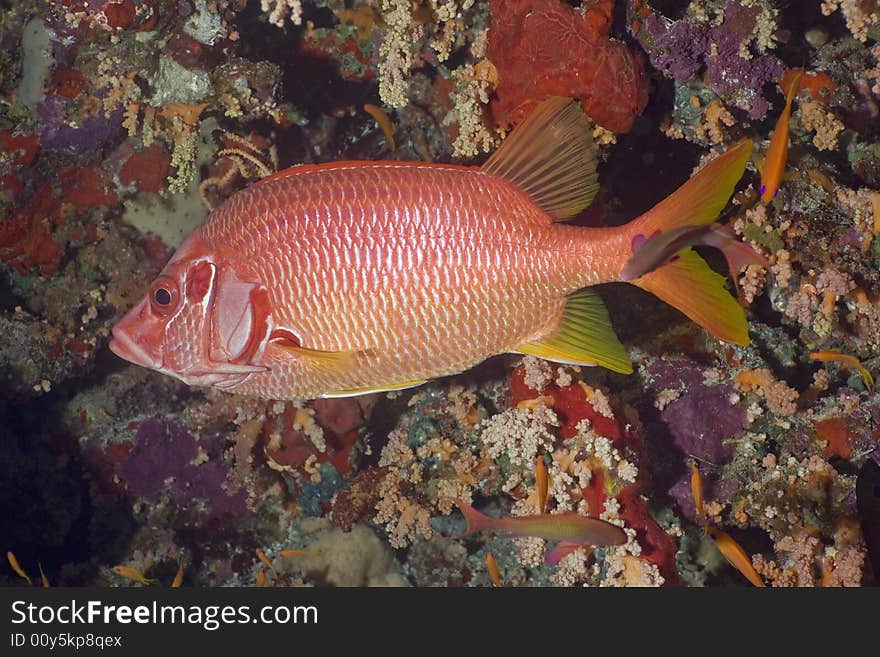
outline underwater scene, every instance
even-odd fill
[[[854,587],[880,584],[880,339],[880,0],[0,0],[0,536],[2,585],[121,587],[332,586],[495,587]]]

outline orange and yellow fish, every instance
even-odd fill
[[[42,588],[51,588],[51,585],[47,577],[44,572],[40,563],[38,561],[38,567],[40,575],[41,582]]]
[[[272,563],[265,554],[260,548],[256,548],[255,551],[256,555],[260,561],[266,565],[270,570],[272,572],[273,576],[277,577],[277,571]]]
[[[505,586],[501,579],[500,572],[496,560],[491,552],[487,552],[486,556],[487,570],[489,578],[493,586],[500,588]]]
[[[316,553],[313,551],[302,549],[284,549],[278,551],[278,555],[282,557],[289,558],[312,557],[316,556]]]
[[[111,571],[118,575],[139,583],[143,585],[149,585],[154,583],[158,580],[148,578],[140,571],[132,567],[124,565],[117,565],[111,568]]]
[[[27,582],[30,585],[32,585],[32,580],[23,569],[20,565],[16,557],[12,551],[7,551],[7,560],[14,572]]]
[[[765,205],[774,199],[784,176],[787,160],[789,140],[789,124],[792,108],[792,102],[797,93],[803,72],[794,77],[787,91],[785,108],[778,119],[767,150],[761,174],[761,185],[760,194],[761,200]]]
[[[466,521],[466,530],[458,538],[482,531],[497,532],[516,537],[537,537],[560,542],[545,558],[546,563],[554,563],[571,551],[585,545],[600,546],[625,544],[627,540],[626,534],[621,527],[597,518],[592,518],[572,512],[512,517],[496,519],[481,513],[461,500],[455,500]]]
[[[705,514],[703,503],[703,491],[702,480],[698,469],[695,464],[692,468],[692,472],[690,482],[692,495],[695,507],[695,511],[698,519],[704,518]]]
[[[764,582],[753,566],[751,560],[742,547],[727,533],[713,526],[707,526],[706,531],[713,539],[719,550],[729,563],[748,579],[750,583],[757,587],[766,587]]]
[[[182,562],[180,562],[174,578],[171,583],[171,588],[178,588],[182,586],[184,574],[184,570]]]
[[[870,391],[873,387],[874,383],[874,379],[870,372],[864,367],[858,359],[851,355],[844,354],[836,350],[828,350],[824,351],[818,351],[810,353],[810,358],[822,362],[837,362],[858,372],[866,388]]]
[[[689,247],[639,251],[672,229],[710,224],[724,208],[750,157],[753,143],[744,140],[716,158],[669,197],[626,226],[602,228],[569,226],[563,223],[591,204],[598,188],[592,126],[576,102],[553,97],[536,107],[482,167],[398,161],[352,161],[296,166],[266,178],[226,200],[184,241],[143,298],[114,327],[110,348],[120,357],[193,384],[276,400],[347,396],[406,388],[467,369],[496,354],[513,352],[576,365],[599,365],[624,374],[633,370],[627,353],[613,331],[607,309],[590,286],[624,279],[662,298],[724,341],[744,345],[750,341],[743,309],[725,289],[725,282]],[[652,270],[639,263],[650,253]]]
[[[536,488],[538,500],[539,514],[546,514],[549,486],[549,477],[544,458],[539,456],[536,461],[535,478],[536,476]]]
[[[394,151],[396,146],[393,134],[394,127],[387,113],[380,107],[370,104],[364,104],[363,109],[373,117],[383,132],[387,146],[390,151]]]

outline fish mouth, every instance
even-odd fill
[[[155,370],[161,369],[163,365],[163,361],[151,355],[134,341],[127,333],[118,326],[114,326],[112,330],[112,338],[109,344],[110,350],[119,357],[132,363]]]

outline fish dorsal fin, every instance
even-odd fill
[[[552,97],[540,103],[513,131],[482,167],[483,171],[500,177],[518,186],[555,220],[563,220],[573,217],[590,204],[598,191],[595,148],[590,121],[576,102],[568,98]]]
[[[553,361],[581,365],[599,365],[613,371],[628,374],[632,373],[632,366],[626,351],[614,333],[607,310],[598,295],[591,290],[587,289],[574,293],[567,301],[559,327],[554,334],[538,342],[529,342],[518,346],[514,351]]]

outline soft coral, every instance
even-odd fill
[[[488,53],[499,74],[497,98],[492,105],[493,116],[500,125],[516,123],[526,115],[534,104],[552,95],[578,98],[587,114],[600,125],[615,132],[626,132],[647,103],[647,81],[643,61],[622,43],[608,39],[614,0],[586,0],[578,10],[559,0],[491,0],[492,16]]]

